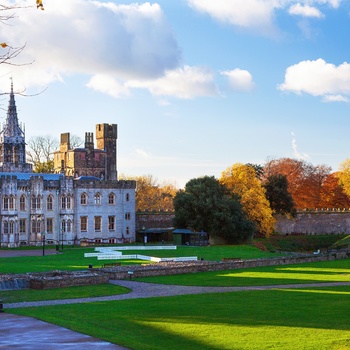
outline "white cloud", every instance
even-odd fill
[[[300,153],[298,150],[297,146],[296,139],[294,132],[291,133],[292,137],[292,144],[293,154],[296,159],[307,160],[309,157],[310,156],[304,153]]]
[[[33,0],[22,0],[21,4],[31,7],[17,10],[16,15],[9,23],[0,27],[0,37],[5,38],[7,43],[14,47],[18,47],[26,43],[25,49],[19,56],[16,62],[34,62],[33,64],[18,67],[14,66],[0,65],[0,76],[11,74],[14,78],[17,86],[44,86],[53,81],[63,80],[65,76],[72,74],[85,74],[93,77],[88,85],[94,88],[98,87],[104,76],[108,76],[118,82],[134,79],[148,79],[157,78],[163,75],[165,71],[172,70],[179,66],[181,53],[173,33],[159,5],[150,3],[127,5],[121,5],[89,0],[70,0],[62,4],[62,0],[50,0],[45,7],[45,11],[38,11],[33,4]],[[112,94],[118,90],[117,84],[110,81],[112,88],[105,88]],[[3,83],[3,78],[0,82],[0,86],[8,91],[8,82]],[[119,87],[124,94],[125,88]],[[9,3],[3,0],[3,5]]]
[[[120,83],[115,79],[110,76],[102,75],[94,75],[89,81],[86,85],[88,87],[96,91],[98,91],[104,93],[113,97],[126,97],[130,95],[130,90],[122,83]]]
[[[348,96],[350,98],[350,64],[346,62],[338,66],[326,62],[322,59],[318,59],[313,61],[309,60],[300,62],[287,68],[285,75],[285,79],[283,84],[279,85],[279,90],[293,92],[297,94],[306,93],[315,96],[322,96],[330,102],[333,96],[333,101],[340,100],[341,96],[344,102]]]
[[[218,21],[242,28],[255,30],[263,34],[270,34],[275,33],[275,16],[277,11],[285,11],[292,15],[298,15],[310,17],[323,17],[322,13],[318,7],[327,6],[335,9],[339,7],[341,0],[252,0],[187,0],[190,7],[199,12],[208,14]]]
[[[211,71],[206,68],[185,66],[184,68],[180,68],[171,71],[167,71],[163,77],[153,80],[136,80],[127,82],[127,86],[131,88],[144,88],[149,90],[153,95],[160,96],[172,96],[183,99],[188,99],[205,96],[214,96],[218,94],[213,75]]]
[[[324,17],[324,16],[320,10],[314,7],[312,7],[308,5],[302,5],[299,3],[296,4],[291,6],[289,10],[289,13],[292,15],[297,15],[305,17],[311,17],[320,18]]]
[[[250,91],[254,88],[254,84],[252,75],[247,70],[243,70],[238,68],[230,71],[225,71],[221,72],[221,74],[227,77],[229,81],[230,87],[234,90],[239,91],[243,91],[245,92]]]

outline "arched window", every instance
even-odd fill
[[[114,205],[115,203],[115,195],[114,193],[110,193],[108,197],[108,204],[110,205]]]
[[[69,220],[67,222],[67,232],[71,232],[72,230],[72,222],[73,221]]]
[[[25,211],[26,209],[26,196],[22,194],[20,198],[20,211]]]
[[[71,209],[71,196],[68,195],[66,199],[66,207],[67,209]]]
[[[41,199],[39,195],[38,196],[32,195],[31,200],[31,206],[32,210],[40,209],[41,207]]]
[[[53,196],[51,195],[50,194],[47,198],[47,210],[52,211],[53,209]]]
[[[98,194],[95,194],[94,198],[95,202],[95,205],[101,205],[101,197],[100,193],[96,193]]]
[[[15,208],[15,198],[12,194],[9,198],[9,210],[14,210]]]
[[[82,193],[80,199],[80,204],[83,205],[87,205],[87,195],[86,193]]]
[[[66,221],[64,220],[62,220],[61,225],[61,230],[62,234],[64,232],[66,232]]]
[[[9,210],[9,198],[6,194],[3,198],[3,210]]]

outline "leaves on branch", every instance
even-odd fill
[[[42,0],[36,0],[37,9],[41,8],[39,9],[44,10],[44,8]]]

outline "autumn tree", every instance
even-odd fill
[[[320,206],[323,208],[350,208],[350,199],[346,193],[345,194],[344,188],[340,183],[339,177],[339,173],[331,173],[326,179],[323,183],[321,191],[321,201]]]
[[[337,175],[339,179],[340,183],[343,188],[345,193],[349,196],[350,196],[350,159],[347,159],[341,163],[339,167],[339,170]]]
[[[256,172],[252,166],[237,163],[223,171],[221,176],[220,181],[223,184],[234,194],[238,195],[240,198],[240,202],[249,220],[255,223],[257,229],[261,234],[268,235],[273,232],[275,220],[269,203],[265,195],[265,190],[256,175]]]
[[[175,216],[174,223],[175,227],[182,228],[189,228],[195,231],[205,231],[211,236],[217,236],[223,239],[228,243],[234,243],[245,240],[252,236],[254,232],[255,225],[247,219],[236,195],[229,191],[226,187],[213,177],[206,176],[204,177],[190,180],[185,186],[184,190],[178,191],[174,199]]]
[[[292,197],[288,190],[288,181],[286,176],[281,174],[273,175],[268,177],[266,182],[263,185],[266,191],[266,197],[270,204],[270,206],[274,213],[279,214],[290,216],[289,215],[295,216],[296,212],[295,205]]]
[[[137,177],[127,176],[122,174],[118,177],[121,179],[130,180],[136,180],[136,210],[141,211],[149,210],[150,211],[174,211],[173,203],[173,199],[177,191],[177,187],[173,184],[164,182],[165,183],[160,184],[157,179],[151,175],[135,176]]]
[[[321,202],[321,191],[323,183],[330,173],[331,167],[324,165],[319,165],[315,166],[310,163],[303,160],[300,160],[288,158],[281,158],[279,159],[272,159],[267,162],[264,167],[264,175],[265,181],[269,176],[281,174],[287,176],[289,191],[293,198],[296,208],[302,209],[307,208],[320,208]]]

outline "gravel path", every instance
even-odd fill
[[[189,286],[167,285],[139,282],[127,280],[114,280],[109,283],[129,288],[133,291],[126,294],[98,297],[42,301],[30,302],[10,303],[4,304],[4,309],[9,308],[36,307],[42,306],[57,305],[81,303],[105,301],[123,300],[141,298],[162,297],[191,294],[216,293],[247,291],[259,290],[282,289],[293,289],[313,287],[350,286],[350,282],[313,283],[307,284],[289,284],[279,285],[259,286],[237,287],[207,287]]]

